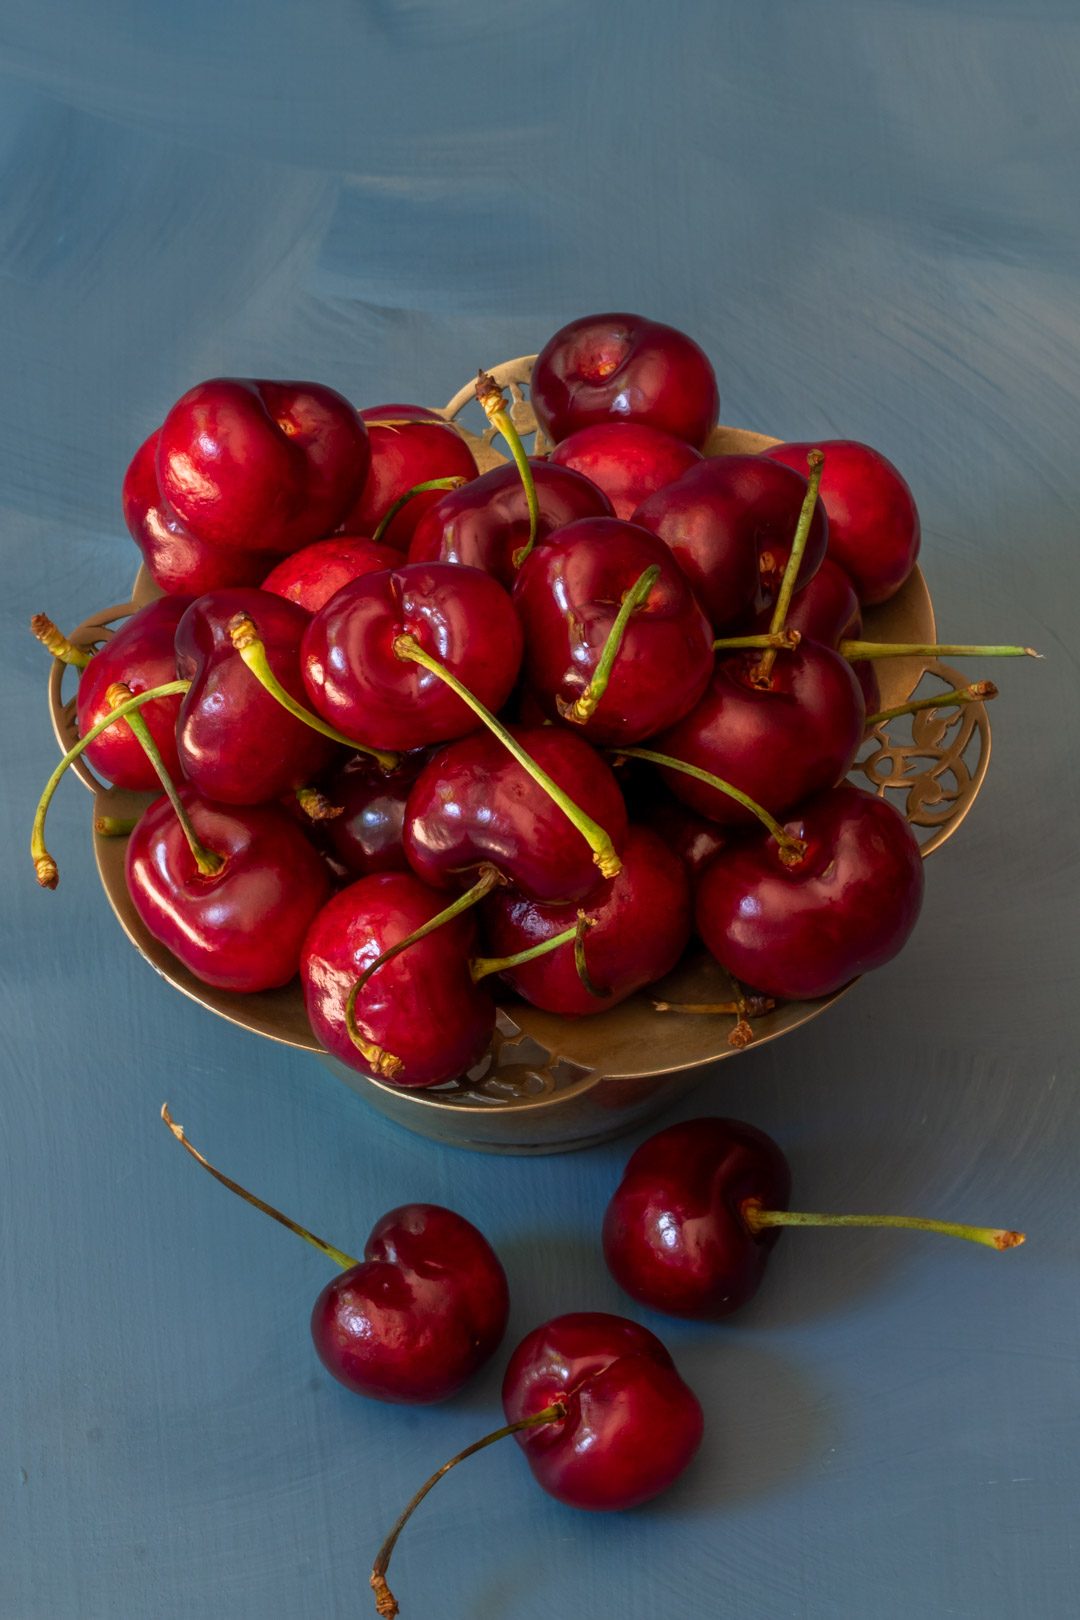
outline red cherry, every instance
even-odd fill
[[[160,430],[155,431],[139,448],[128,468],[123,482],[122,505],[125,523],[143,555],[148,570],[160,591],[196,596],[223,586],[257,584],[276,560],[275,552],[208,544],[190,534],[172,511],[162,502],[157,483],[156,460]]]
[[[614,879],[603,882],[583,903],[590,926],[584,936],[583,949],[589,981],[598,994],[593,995],[580,978],[571,951],[559,950],[503,972],[504,981],[523,999],[550,1012],[574,1017],[602,1012],[671,971],[687,946],[691,929],[691,907],[688,880],[680,858],[667,849],[658,835],[647,827],[630,826],[621,850],[622,870]],[[541,905],[512,890],[497,890],[484,902],[483,919],[487,943],[494,957],[510,956],[565,932],[575,922],[579,907],[572,903]]]
[[[632,520],[656,533],[669,545],[716,630],[721,633],[760,603],[774,600],[790,551],[807,489],[806,458],[795,468],[748,455],[714,456],[688,469],[679,478],[642,501]],[[812,516],[798,578],[799,588],[812,578],[826,552],[829,529],[824,507],[819,499]]]
[[[540,426],[555,443],[582,428],[611,421],[642,423],[663,430],[701,448],[718,418],[719,400],[715,374],[707,356],[693,340],[677,329],[630,314],[605,314],[579,318],[560,329],[546,344],[534,364],[529,393]]]
[[[364,484],[370,457],[366,429],[351,405],[337,392],[317,384],[218,377],[193,387],[171,408],[161,429],[156,458],[158,487],[165,502],[192,535],[209,544],[286,553],[329,533],[342,519]]]
[[[806,843],[805,855],[793,862],[783,857],[771,836],[752,836],[726,849],[709,864],[698,883],[697,928],[710,951],[734,977],[766,995],[784,999],[813,999],[831,994],[857,976],[890,961],[907,941],[921,910],[924,881],[918,842],[904,818],[886,801],[845,783],[810,800],[786,820],[785,830]]]
[[[603,1227],[604,1256],[615,1281],[633,1298],[654,1309],[680,1315],[718,1317],[734,1312],[757,1292],[769,1254],[781,1234],[776,1227],[755,1235],[746,1225],[741,1206],[751,1197],[770,1210],[789,1207],[791,1172],[781,1149],[764,1133],[736,1120],[704,1118],[677,1124],[647,1139],[632,1155],[606,1211]]]
[[[714,822],[709,821],[673,799],[665,797],[645,807],[642,813],[644,822],[660,836],[666,847],[681,859],[691,880],[696,879],[711,859],[726,846],[727,839]]]
[[[819,495],[829,516],[829,554],[852,579],[863,605],[881,603],[896,593],[910,575],[919,552],[921,533],[919,516],[911,490],[896,467],[872,447],[852,440],[816,441],[825,458]],[[783,443],[762,453],[769,459],[803,470],[811,443]]]
[[[476,460],[463,437],[442,416],[426,407],[394,404],[366,408],[358,413],[366,425],[370,447],[370,467],[362,490],[345,515],[343,526],[349,533],[372,534],[393,503],[419,484],[437,478],[459,476],[471,481],[477,478]],[[438,491],[423,491],[414,496],[392,519],[382,537],[382,542],[399,553],[406,552],[419,521],[441,499]]]
[[[397,655],[394,645],[407,635],[448,670],[488,708],[497,711],[508,698],[517,676],[522,650],[521,629],[507,593],[482,570],[425,562],[366,576],[341,589],[311,622],[302,642],[303,679],[312,707],[338,730],[373,748],[408,750],[463,735],[482,723],[457,695],[429,671]]]
[[[482,865],[493,865],[513,886],[532,899],[545,902],[582,899],[601,883],[601,875],[587,840],[496,737],[485,731],[466,737],[439,750],[420,773],[406,803],[405,852],[415,872],[434,888],[467,888]],[[617,851],[623,844],[627,826],[626,808],[612,771],[585,740],[570,732],[556,727],[511,728],[510,733],[582,811],[608,833]]]
[[[582,474],[601,488],[611,501],[617,517],[628,520],[647,497],[672,482],[702,460],[700,453],[685,442],[659,429],[634,422],[613,421],[583,428],[561,441],[551,453],[552,464],[570,468]]]
[[[126,857],[127,884],[135,908],[145,927],[202,982],[231,991],[254,992],[285,985],[297,972],[303,935],[330,891],[322,861],[293,822],[277,806],[226,807],[203,800],[191,785],[180,786],[179,795],[202,845],[224,860],[217,873],[201,873],[169,800],[158,798],[142,815],[130,836]]]
[[[379,545],[362,535],[342,534],[312,543],[282,559],[263,579],[261,589],[296,603],[311,614],[318,612],[338,590],[355,579],[393,567],[400,562],[399,554],[387,546]]]
[[[458,490],[448,492],[429,508],[418,524],[409,549],[409,562],[442,561],[482,568],[511,589],[518,571],[513,559],[529,538],[529,514],[526,494],[517,467],[512,463],[496,468]],[[613,515],[613,507],[604,492],[580,474],[537,458],[529,458],[539,509],[538,541],[579,518]]]
[[[177,669],[193,682],[183,700],[178,731],[179,758],[184,772],[206,797],[228,804],[254,804],[276,799],[319,776],[336,756],[335,745],[289,713],[265,690],[246,667],[230,636],[230,623],[238,614],[250,617],[266,647],[270,665],[279,682],[297,700],[304,696],[299,667],[301,637],[311,617],[295,604],[265,591],[237,588],[210,592],[193,603],[182,618],[176,634]]]
[[[512,595],[525,635],[525,678],[550,717],[566,719],[597,744],[635,743],[672,724],[694,706],[704,692],[713,668],[712,634],[688,584],[666,547],[647,531],[612,518],[592,518],[568,525],[531,553],[522,566]],[[617,651],[609,673],[598,667],[619,618],[621,605],[648,570],[652,579],[622,625],[615,629]]]
[[[402,839],[406,799],[428,756],[423,750],[404,756],[397,767],[389,773],[368,756],[358,755],[346,762],[325,784],[326,799],[342,813],[321,823],[325,840],[338,861],[354,878],[378,872],[409,870]]]
[[[796,592],[786,617],[786,627],[806,637],[838,650],[841,640],[858,639],[862,636],[863,622],[860,604],[853,584],[842,568],[826,555],[811,579]],[[880,691],[873,659],[853,660],[851,667],[862,690],[867,714],[875,714],[880,707]],[[767,634],[771,627],[771,612],[765,611],[756,620],[755,629]]]
[[[77,727],[83,737],[113,710],[107,692],[113,683],[124,683],[133,696],[176,679],[175,632],[191,600],[183,596],[166,596],[135,612],[92,657],[80,677],[76,700]],[[159,791],[159,778],[130,727],[123,721],[104,731],[86,750],[86,758],[116,788]],[[149,701],[140,711],[171,775],[179,774],[176,731],[182,700],[179,694]]]

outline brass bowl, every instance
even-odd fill
[[[515,1001],[499,1009],[497,1034],[489,1057],[466,1078],[440,1087],[410,1091],[360,1075],[324,1053],[310,1030],[298,984],[262,994],[242,995],[204,986],[147,932],[132,906],[124,874],[126,839],[94,835],[95,859],[108,900],[132,943],[169,983],[207,1009],[262,1036],[314,1054],[381,1113],[425,1136],[458,1146],[521,1154],[569,1150],[621,1134],[669,1106],[702,1079],[708,1066],[736,1055],[728,1041],[733,1019],[655,1012],[653,997],[675,1002],[713,1002],[731,999],[732,988],[722,969],[699,947],[664,981],[604,1014],[581,1020],[562,1019]],[[875,728],[855,769],[880,795],[892,795],[920,836],[924,855],[937,848],[958,828],[980,788],[990,759],[990,729],[982,703],[928,712]],[[899,594],[865,615],[868,639],[929,644],[937,640],[932,602],[918,568]],[[923,682],[963,688],[966,679],[942,665],[921,659],[894,659],[878,664],[883,708],[902,704]],[[511,391],[513,420],[523,436],[536,434],[537,449],[546,449],[527,398],[533,355],[492,368],[496,380]],[[786,1003],[754,1022],[756,1044],[775,1039],[818,1016],[851,988],[817,1001]],[[108,637],[110,625],[159,594],[145,570],[140,568],[131,602],[97,613],[71,635],[85,645]],[[471,383],[454,396],[442,413],[466,436],[482,471],[501,463],[492,428],[475,432],[459,419],[474,399]],[[94,815],[135,815],[152,797],[107,788],[81,759],[74,769],[94,795]],[[76,739],[74,700],[63,698],[64,666],[55,662],[48,687],[54,730],[64,750]],[[709,438],[707,454],[754,453],[779,441],[763,435],[720,425]]]

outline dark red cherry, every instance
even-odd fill
[[[364,409],[359,413],[367,428],[371,458],[365,486],[344,517],[343,528],[348,532],[371,535],[394,502],[421,483],[444,477],[460,477],[473,481],[477,476],[476,460],[463,437],[440,414],[426,407],[391,404]],[[424,491],[417,494],[393,517],[382,537],[382,542],[399,553],[406,552],[419,521],[441,499],[439,491]]]
[[[311,617],[296,604],[261,590],[236,588],[210,592],[193,603],[182,618],[176,634],[177,670],[193,682],[183,699],[178,732],[179,760],[184,771],[204,796],[228,804],[252,804],[276,799],[320,775],[336,756],[336,745],[287,712],[245,666],[230,637],[229,623],[238,613],[250,617],[265,645],[271,669],[293,698],[304,700],[299,668],[300,642]]]
[[[329,894],[329,881],[320,857],[285,813],[273,805],[228,807],[206,801],[187,783],[178,789],[199,840],[224,862],[215,875],[202,874],[168,798],[156,799],[140,818],[129,839],[126,857],[127,885],[136,910],[145,927],[202,982],[227,990],[251,993],[286,984],[297,973],[302,940],[311,921]]]
[[[853,584],[842,568],[827,555],[813,576],[793,597],[786,618],[786,627],[835,649],[843,639],[861,639],[863,627],[861,608]],[[873,659],[853,660],[851,667],[862,690],[867,713],[874,714],[880,707],[880,692]],[[771,611],[765,610],[758,617],[754,627],[763,634],[771,629]]]
[[[492,1355],[504,1336],[509,1310],[509,1294],[505,1273],[491,1245],[476,1227],[453,1211],[433,1204],[413,1203],[390,1211],[377,1222],[365,1244],[363,1261],[335,1276],[321,1292],[312,1311],[311,1328],[316,1349],[327,1370],[346,1388],[363,1395],[390,1402],[415,1404],[442,1401],[456,1394]]]
[[[645,807],[641,812],[644,822],[658,834],[667,848],[681,859],[691,880],[696,879],[707,864],[726,844],[728,840],[715,823],[697,814],[686,806],[665,795]]]
[[[354,878],[382,871],[409,871],[403,843],[403,827],[406,799],[428,756],[422,751],[404,756],[396,769],[386,772],[370,756],[356,755],[325,781],[325,798],[342,813],[320,824],[331,852]]]
[[[175,632],[191,600],[181,596],[166,596],[135,612],[95,654],[81,674],[76,699],[78,730],[83,737],[113,709],[107,694],[112,683],[124,683],[134,696],[176,679]],[[128,725],[124,721],[107,728],[85,751],[91,766],[117,788],[159,791],[159,780],[142,747]],[[179,694],[149,701],[140,711],[171,775],[180,774],[175,731],[183,697]]]
[[[159,429],[138,449],[124,476],[122,503],[125,524],[142,553],[148,570],[159,590],[195,597],[225,585],[257,585],[277,559],[276,552],[210,545],[190,534],[172,511],[161,500],[155,471]]]
[[[339,524],[364,485],[370,457],[366,430],[355,410],[340,394],[319,384],[218,377],[190,389],[170,410],[161,428],[156,457],[158,487],[165,502],[190,533],[207,544],[286,553],[329,533]]]
[[[521,659],[522,633],[508,594],[487,572],[445,563],[420,563],[366,576],[341,589],[312,620],[303,640],[302,669],[309,702],[325,720],[359,743],[379,749],[408,750],[463,735],[482,724],[470,708],[435,675],[394,651],[398,638],[409,637],[448,670],[489,710],[499,710],[513,689]]]
[[[520,892],[538,901],[581,900],[603,881],[586,839],[496,737],[484,730],[440,749],[422,770],[406,801],[405,852],[414,871],[434,888],[468,888],[483,864],[495,866]],[[617,851],[623,844],[627,826],[626,808],[613,772],[584,739],[561,727],[510,728],[512,735],[582,810],[609,834]]]
[[[530,398],[542,429],[557,443],[581,428],[610,421],[630,421],[664,430],[701,448],[718,418],[719,398],[715,374],[706,354],[690,337],[674,328],[632,314],[618,313],[583,317],[561,328],[546,344],[534,364],[530,387]]]
[[[315,1035],[335,1058],[369,1076],[381,1075],[406,1088],[433,1086],[458,1077],[478,1062],[489,1046],[494,1028],[494,1002],[485,986],[472,980],[469,964],[475,941],[475,921],[468,912],[447,922],[382,965],[366,983],[356,1002],[356,1023],[368,1051],[361,1051],[349,1034],[345,1017],[349,995],[360,976],[385,950],[404,939],[442,910],[446,900],[408,873],[384,872],[359,879],[331,899],[314,920],[301,951],[301,971],[307,1013]]]
[[[775,815],[781,815],[814,792],[839,782],[849,772],[864,735],[865,711],[861,690],[848,662],[831,649],[806,639],[793,651],[783,651],[777,657],[765,690],[753,684],[760,654],[744,651],[717,658],[713,679],[698,706],[655,741],[655,750],[706,770],[732,784]],[[670,770],[663,773],[666,783],[678,799],[722,826],[753,826],[752,814],[734,800],[684,773]]]
[[[615,1280],[635,1300],[654,1309],[685,1316],[722,1317],[738,1309],[755,1294],[781,1229],[772,1227],[755,1234],[746,1223],[742,1207],[751,1199],[770,1210],[788,1209],[791,1186],[790,1168],[780,1148],[766,1134],[740,1121],[718,1118],[701,1118],[677,1124],[650,1137],[633,1153],[606,1211],[603,1227],[604,1256]]]
[[[524,488],[517,467],[511,462],[490,471],[458,490],[448,492],[426,511],[417,526],[409,548],[409,561],[446,561],[484,569],[508,588],[512,587],[518,571],[513,558],[529,541],[529,514]],[[602,491],[581,474],[534,457],[530,461],[540,517],[536,538],[541,541],[554,531],[581,518],[614,515],[611,503]]]
[[[565,1418],[520,1431],[516,1437],[540,1486],[559,1501],[578,1508],[605,1511],[634,1508],[666,1490],[688,1466],[700,1445],[705,1421],[699,1401],[680,1376],[666,1347],[647,1329],[624,1318],[601,1312],[579,1312],[555,1318],[530,1332],[511,1355],[503,1382],[503,1404],[507,1422],[516,1423],[560,1402],[566,1406]]]
[[[622,871],[613,879],[604,881],[581,905],[591,924],[582,943],[590,985],[600,994],[593,996],[576,971],[573,951],[563,948],[503,972],[502,978],[523,999],[550,1012],[571,1016],[601,1013],[672,970],[686,948],[691,932],[691,905],[688,879],[681,860],[648,827],[630,826],[621,849]],[[496,890],[483,904],[483,923],[488,949],[496,958],[517,954],[573,927],[580,907],[574,903],[541,905],[512,890]]]
[[[803,471],[809,449],[819,447],[825,456],[819,496],[829,516],[829,554],[851,577],[863,605],[881,603],[896,593],[910,575],[919,552],[921,533],[919,516],[911,490],[896,467],[872,447],[850,439],[780,444],[762,453],[769,458]]]
[[[712,632],[684,576],[661,541],[641,528],[612,518],[584,519],[557,532],[523,562],[512,596],[525,634],[525,679],[551,718],[573,719],[597,677],[597,669],[625,596],[651,567],[660,572],[627,620],[602,695],[576,727],[598,745],[633,744],[668,726],[692,708],[704,691],[713,668]]]
[[[711,862],[699,880],[696,906],[698,930],[710,951],[734,977],[766,995],[784,999],[812,999],[831,994],[857,976],[889,962],[905,944],[918,918],[923,896],[923,869],[917,840],[904,818],[886,801],[846,783],[818,795],[787,817],[785,830],[807,843],[805,856],[787,865],[772,836],[755,834],[726,849]]]
[[[395,566],[400,560],[399,554],[387,546],[377,544],[362,535],[342,534],[311,543],[281,559],[262,581],[262,589],[296,603],[311,614],[318,612],[340,588],[357,578]]]
[[[616,516],[627,521],[648,496],[672,482],[702,460],[700,453],[687,443],[657,428],[633,422],[614,421],[583,428],[561,441],[551,453],[552,464],[570,468],[582,474],[601,488],[611,501]]]
[[[705,460],[642,502],[632,520],[656,533],[669,546],[716,630],[722,632],[759,604],[774,600],[790,551],[807,488],[805,455],[799,467],[784,467],[755,455],[726,455]],[[799,574],[800,586],[812,578],[825,554],[829,531],[824,507],[819,499],[812,517]]]

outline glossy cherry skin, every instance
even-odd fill
[[[741,790],[774,815],[780,815],[819,789],[833,786],[849,772],[864,735],[865,711],[861,689],[848,662],[833,650],[806,639],[793,651],[782,651],[774,662],[769,689],[761,690],[752,683],[760,654],[750,651],[718,656],[712,681],[698,706],[655,741],[654,749],[711,772]],[[683,773],[664,770],[665,783],[679,800],[722,826],[757,826],[752,814],[733,799]]]
[[[422,516],[409,547],[409,561],[442,561],[483,568],[510,590],[517,576],[516,553],[528,543],[529,517],[525,492],[517,468],[512,463],[495,468],[461,489],[446,493]],[[554,531],[581,518],[614,515],[608,497],[587,478],[569,469],[532,457],[531,464],[540,517],[537,534],[541,542]]]
[[[647,827],[631,825],[621,849],[622,871],[596,888],[581,906],[592,924],[584,939],[585,959],[592,985],[603,994],[592,996],[576,971],[573,946],[568,944],[500,976],[521,998],[547,1011],[568,1016],[585,1016],[605,1011],[674,969],[690,938],[692,917],[689,883],[682,861]],[[487,952],[498,957],[515,954],[573,928],[580,907],[573,903],[541,905],[512,890],[496,890],[483,904],[483,923]]]
[[[281,559],[262,581],[262,589],[296,603],[311,614],[318,612],[343,586],[367,574],[382,571],[395,566],[401,560],[398,553],[361,535],[341,534],[311,543]]]
[[[126,854],[127,885],[136,910],[145,927],[202,982],[230,991],[257,992],[287,984],[297,973],[302,941],[312,920],[329,895],[329,880],[321,859],[289,817],[275,805],[229,807],[209,803],[187,783],[178,789],[200,841],[225,861],[215,876],[201,875],[170,802],[162,796],[148,807],[131,833]]]
[[[191,600],[185,596],[166,596],[136,611],[94,655],[80,676],[76,704],[79,734],[83,736],[112,710],[106,694],[113,682],[124,682],[135,695],[176,679],[175,632]],[[88,762],[115,786],[123,789],[159,791],[159,778],[127,722],[117,722],[85,750]],[[183,696],[178,694],[148,702],[140,711],[171,775],[181,773],[175,734]]]
[[[642,813],[644,822],[658,834],[667,848],[681,860],[691,880],[696,879],[715,855],[726,846],[728,840],[718,826],[677,801],[665,797],[646,807]]]
[[[583,317],[561,328],[546,344],[534,363],[529,394],[541,428],[556,443],[582,428],[611,421],[630,421],[664,430],[700,448],[718,420],[719,398],[715,374],[705,353],[690,337],[674,328],[633,314],[617,313]]]
[[[183,700],[177,737],[181,767],[203,795],[226,804],[254,804],[276,799],[319,776],[337,755],[336,745],[290,714],[260,684],[233,647],[228,624],[238,612],[250,617],[265,645],[272,671],[292,696],[302,701],[304,694],[299,674],[299,643],[311,616],[294,603],[262,590],[237,588],[206,593],[189,607],[178,627],[176,638],[177,669],[193,682]]]
[[[918,843],[906,820],[885,800],[845,783],[813,798],[785,821],[787,830],[808,843],[806,855],[793,866],[784,865],[775,842],[766,832],[731,846],[709,864],[698,883],[696,909],[698,929],[709,950],[733,976],[762,993],[780,999],[813,999],[831,994],[857,976],[889,962],[906,943],[921,910],[924,879]]]
[[[303,639],[302,671],[309,702],[327,721],[359,743],[380,749],[407,750],[463,736],[483,723],[435,674],[394,652],[396,638],[407,634],[449,671],[489,710],[499,710],[513,689],[522,655],[522,635],[509,595],[487,572],[445,563],[419,563],[365,576],[340,590],[313,619]]]
[[[325,842],[343,868],[355,878],[383,871],[410,871],[404,850],[403,829],[405,806],[409,792],[428,756],[424,750],[403,756],[397,768],[388,772],[369,756],[356,755],[323,783],[323,790],[330,803],[341,810],[341,814],[320,824]]]
[[[608,1268],[621,1287],[636,1300],[656,1310],[689,1317],[723,1317],[738,1309],[756,1293],[780,1228],[767,1228],[755,1235],[745,1221],[744,1208],[749,1200],[770,1211],[789,1208],[791,1176],[786,1158],[773,1140],[752,1126],[731,1119],[703,1118],[677,1124],[650,1137],[633,1153],[607,1209],[603,1226],[603,1249]]]
[[[473,480],[478,476],[475,460],[465,440],[442,416],[426,407],[392,404],[364,409],[359,413],[367,428],[371,459],[363,489],[346,514],[342,527],[348,532],[372,534],[392,504],[423,481],[455,476]],[[424,491],[412,497],[390,522],[381,541],[399,553],[406,552],[419,521],[440,499],[439,491]]]
[[[647,1329],[625,1318],[602,1312],[578,1312],[555,1318],[531,1331],[514,1350],[504,1376],[502,1399],[507,1422],[517,1422],[560,1400],[567,1405],[566,1417],[518,1432],[516,1437],[540,1486],[557,1500],[577,1508],[601,1511],[629,1509],[647,1502],[669,1487],[685,1470],[698,1450],[704,1429],[703,1411],[694,1393],[681,1378],[666,1347]]]
[[[143,555],[147,569],[160,591],[196,596],[223,586],[258,584],[277,559],[275,552],[210,545],[190,534],[161,498],[157,484],[156,463],[159,429],[140,446],[125,474],[122,492],[122,506],[125,523]]]
[[[919,551],[921,535],[920,519],[911,490],[897,468],[889,460],[866,444],[849,440],[816,441],[825,457],[819,494],[829,516],[829,553],[851,578],[863,605],[881,603],[896,593],[910,575]],[[815,446],[810,442],[780,444],[762,453],[770,459],[804,470],[806,452]]]
[[[648,496],[674,481],[702,460],[700,453],[688,444],[658,429],[637,423],[617,421],[580,429],[557,445],[551,455],[552,464],[568,467],[582,474],[601,488],[611,501],[616,516],[627,521]]]
[[[813,576],[793,597],[786,619],[787,627],[829,647],[838,648],[841,640],[862,638],[863,628],[861,607],[853,584],[842,568],[827,555]],[[867,714],[875,713],[880,707],[880,692],[873,660],[856,660],[850,664],[863,692]],[[765,609],[756,621],[755,628],[761,632],[770,629],[771,613]]]
[[[721,634],[756,606],[773,601],[787,562],[807,488],[806,464],[799,471],[751,454],[714,457],[688,469],[679,479],[642,501],[632,520],[656,533],[669,546],[717,632]],[[799,574],[800,586],[812,578],[827,550],[828,522],[820,498],[812,518]]]
[[[365,1245],[363,1261],[332,1279],[318,1296],[311,1318],[312,1336],[320,1359],[335,1379],[354,1392],[388,1402],[418,1404],[438,1402],[456,1394],[492,1355],[503,1338],[510,1309],[506,1274],[490,1244],[473,1224],[454,1212],[438,1205],[414,1203],[390,1211],[377,1222]]]
[[[484,1055],[494,1033],[495,1005],[483,983],[472,983],[468,961],[475,952],[476,920],[467,912],[419,940],[377,970],[357,998],[356,1021],[364,1038],[402,1060],[393,1082],[408,1089],[436,1085],[464,1074]],[[445,896],[434,892],[409,873],[384,872],[359,879],[332,898],[315,917],[301,950],[301,974],[307,1011],[313,1031],[327,1051],[351,1068],[372,1077],[372,1068],[350,1038],[346,1025],[346,1004],[355,981],[384,950],[406,937],[445,907]]]
[[[713,667],[712,632],[683,574],[662,542],[641,528],[612,518],[584,519],[557,532],[525,559],[512,595],[525,635],[525,679],[550,718],[557,719],[585,692],[599,662],[623,598],[649,566],[661,570],[644,603],[634,610],[625,628],[606,690],[593,714],[575,729],[598,745],[633,744],[670,725],[694,706],[704,691]]]
[[[164,501],[191,534],[208,544],[283,553],[328,534],[341,521],[364,484],[370,456],[366,429],[351,405],[336,391],[313,383],[216,378],[193,387],[171,408],[162,426],[156,454],[157,482]]]
[[[603,881],[588,844],[562,811],[493,735],[484,730],[439,750],[422,770],[406,802],[405,851],[413,870],[434,888],[469,888],[482,864],[491,864],[528,898],[544,902],[583,899]],[[613,772],[583,738],[555,727],[510,727],[512,735],[578,806],[606,831],[619,851],[627,833],[627,810]]]

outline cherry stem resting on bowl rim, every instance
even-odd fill
[[[888,720],[909,714],[950,706],[961,706],[972,703],[989,701],[998,696],[998,689],[991,681],[979,681],[963,689],[916,700],[867,716],[866,726],[876,726]]]
[[[562,719],[575,724],[585,724],[593,716],[607,689],[613,668],[632,614],[646,603],[650,593],[660,576],[660,565],[654,564],[647,568],[624,594],[594,671],[584,691],[571,704],[558,699],[558,709]]]

